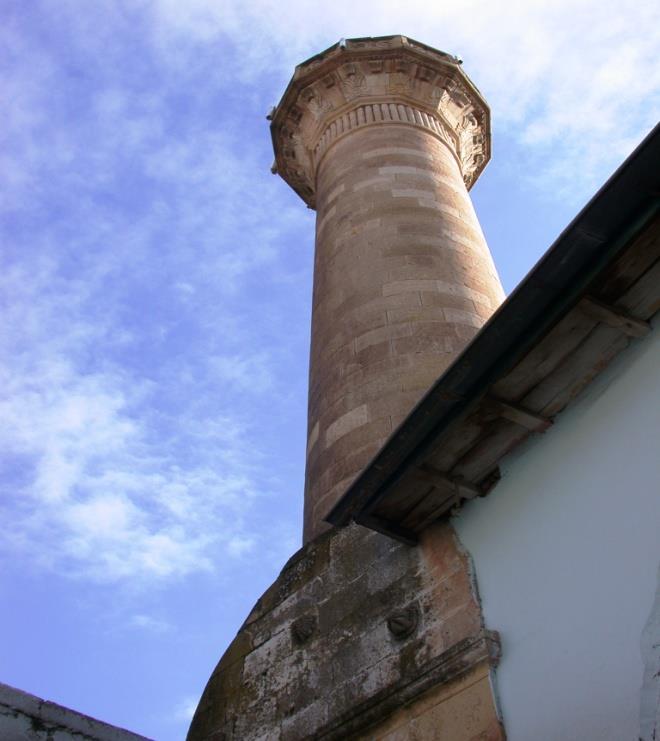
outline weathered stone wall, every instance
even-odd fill
[[[70,741],[74,738],[78,741],[147,741],[145,737],[94,719],[70,709],[42,699],[4,684],[0,684],[0,740],[5,741]]]
[[[446,731],[425,737],[455,741],[502,738],[492,696],[483,683],[497,659],[498,637],[484,629],[468,560],[449,525],[439,524],[428,530],[421,545],[413,549],[357,526],[326,533],[300,550],[284,568],[279,578],[260,599],[212,675],[199,704],[188,737],[190,741],[267,740],[382,738],[370,729],[395,713],[386,733],[400,733],[401,724],[420,729],[432,726]],[[464,709],[468,714],[464,724],[457,717]]]

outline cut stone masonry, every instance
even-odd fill
[[[503,300],[502,288],[467,192],[487,162],[490,153],[489,108],[454,57],[399,35],[380,39],[349,39],[300,65],[272,117],[272,130],[277,171],[317,214],[309,394],[304,540],[309,541],[325,529],[324,517],[423,394]]]

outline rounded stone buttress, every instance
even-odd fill
[[[503,291],[467,191],[485,163],[488,152],[487,109],[453,58],[425,47],[418,50],[405,36],[381,39],[349,41],[300,66],[275,115],[273,128],[278,170],[317,212],[310,368],[304,535],[305,543],[325,529],[324,517],[429,387],[461,351],[503,299]]]

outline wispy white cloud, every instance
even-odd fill
[[[191,721],[197,707],[199,701],[199,697],[187,696],[180,701],[175,707],[173,715],[173,720],[179,722],[184,722],[188,723]]]
[[[18,554],[57,572],[99,581],[160,581],[214,568],[248,555],[258,537],[249,533],[246,519],[257,498],[268,493],[258,446],[248,444],[250,409],[236,397],[267,392],[274,382],[268,354],[247,350],[252,318],[230,304],[240,293],[239,283],[276,261],[282,226],[273,227],[268,211],[277,210],[280,195],[253,178],[261,166],[258,155],[241,149],[230,135],[203,127],[192,136],[173,137],[163,121],[179,112],[168,102],[168,85],[147,92],[130,86],[118,71],[100,89],[80,88],[56,67],[56,56],[16,36],[11,82],[13,119],[3,131],[16,165],[3,173],[7,188],[5,234],[7,247],[0,276],[0,294],[5,318],[0,335],[2,497],[0,506],[5,524],[1,546],[5,553]],[[61,116],[61,109],[78,93],[87,100],[74,117]],[[250,218],[251,230],[246,236],[243,217]],[[285,227],[287,207],[279,207]]]
[[[239,422],[222,416],[207,430],[203,421],[181,415],[187,424],[179,435],[162,435],[153,409],[155,386],[108,362],[108,358],[93,370],[84,368],[86,354],[96,352],[110,330],[102,321],[88,322],[84,317],[85,291],[69,287],[46,270],[37,278],[15,271],[2,277],[2,294],[12,298],[2,340],[2,380],[0,448],[6,468],[1,507],[5,524],[4,545],[32,555],[44,566],[100,580],[164,578],[213,568],[212,552],[239,556],[246,550],[236,545],[246,542],[244,517],[257,494],[257,470],[243,457],[245,431]],[[195,456],[180,455],[176,446],[197,439]]]
[[[270,368],[272,361],[267,354],[263,353],[252,354],[216,356],[209,358],[210,371],[219,382],[233,385],[240,390],[253,393],[263,393],[272,388],[274,382]]]
[[[173,630],[173,626],[167,621],[159,619],[147,614],[133,614],[129,621],[129,627],[140,630],[146,631],[150,633],[161,634],[169,633]]]
[[[540,188],[561,197],[581,189],[589,193],[608,171],[625,157],[657,120],[660,103],[660,69],[657,63],[657,50],[660,46],[660,9],[657,3],[645,1],[636,4],[634,14],[613,0],[536,0],[503,4],[471,0],[466,2],[433,4],[417,0],[404,4],[390,0],[355,4],[344,1],[316,5],[294,0],[283,15],[279,2],[259,0],[244,4],[196,0],[184,4],[169,0],[153,0],[155,27],[165,49],[182,38],[203,45],[221,42],[235,47],[230,73],[239,84],[275,67],[286,81],[294,65],[342,37],[403,33],[462,56],[467,71],[487,97],[498,132],[506,131],[522,145],[521,157],[532,181]]]

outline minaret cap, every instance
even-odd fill
[[[393,123],[420,126],[445,142],[456,158],[468,189],[475,182],[490,158],[490,117],[489,108],[478,90],[463,71],[457,58],[404,36],[396,35],[371,38],[344,39],[298,66],[279,104],[269,116],[275,154],[275,169],[311,208],[315,208],[315,181],[318,165],[333,142],[356,128],[373,124]]]

